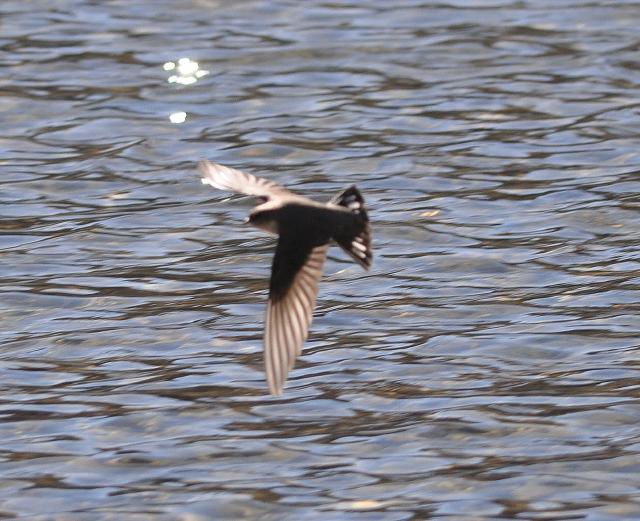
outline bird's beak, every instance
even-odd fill
[[[251,218],[247,217],[243,219],[242,224],[248,224],[250,223],[250,219]]]

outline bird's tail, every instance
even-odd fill
[[[351,213],[353,217],[347,226],[341,227],[340,231],[335,234],[333,238],[349,255],[365,269],[369,269],[372,262],[371,239],[371,231],[368,217],[363,198],[358,189],[353,185],[331,199],[331,204],[339,205],[348,209]]]

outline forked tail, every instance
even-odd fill
[[[353,185],[331,199],[331,203],[337,205],[347,208],[354,218],[336,233],[333,238],[349,255],[365,269],[369,269],[372,263],[371,240],[371,231],[368,217],[363,198],[358,189]]]

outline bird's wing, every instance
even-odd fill
[[[292,368],[306,338],[312,320],[318,289],[318,284],[323,272],[324,263],[329,245],[305,246],[285,236],[281,236],[274,259],[266,318],[264,341],[265,366],[270,392],[275,395],[280,395],[288,373]]]
[[[206,184],[218,189],[236,192],[252,196],[261,197],[267,199],[279,195],[289,194],[290,192],[283,187],[263,178],[259,178],[252,175],[229,167],[203,160],[198,163],[198,168],[202,178],[202,183]]]

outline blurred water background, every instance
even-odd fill
[[[0,340],[0,517],[21,519],[236,520],[619,520],[640,520],[640,217],[640,3],[633,1],[335,1],[3,0],[0,6]],[[266,177],[323,201],[353,182],[365,193],[374,227],[375,268],[367,274],[333,248],[309,341],[281,399],[268,397],[262,369],[261,334],[273,239],[241,225],[252,203],[200,185],[194,163],[204,157]]]

